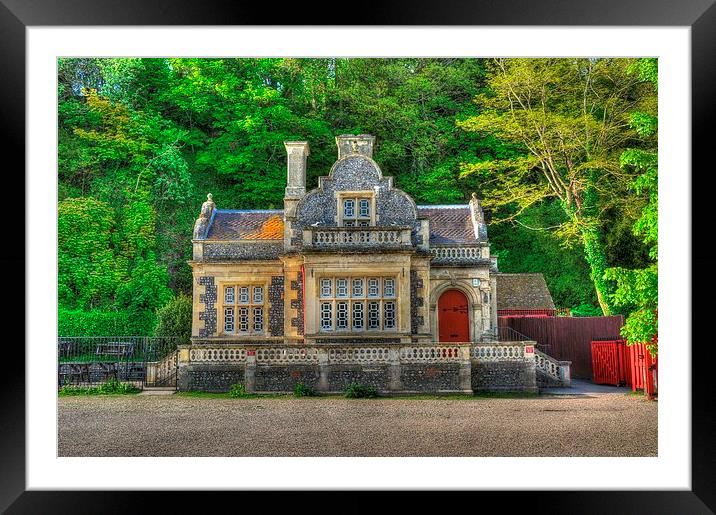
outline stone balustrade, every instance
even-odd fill
[[[561,361],[554,358],[535,349],[535,361],[536,369],[541,371],[555,381],[563,386],[570,386],[571,382],[571,361]]]
[[[455,247],[431,247],[430,250],[431,253],[437,261],[441,260],[446,261],[483,260],[482,251],[482,247],[469,247],[457,246]]]
[[[303,230],[303,246],[316,249],[358,248],[362,247],[391,248],[409,247],[412,245],[411,238],[411,229],[402,227],[398,228],[372,227],[334,227],[332,228],[308,228]]]

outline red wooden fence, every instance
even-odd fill
[[[593,382],[599,384],[622,385],[631,385],[632,391],[643,390],[651,399],[657,395],[657,383],[658,359],[651,357],[644,343],[627,346],[624,340],[615,340],[611,341],[591,341],[593,370]]]
[[[524,318],[512,317],[498,317],[498,326],[503,327],[509,327],[537,341],[543,351],[556,359],[571,361],[571,377],[592,380],[592,372],[591,342],[595,340],[621,340],[620,330],[623,325],[623,316],[611,316],[609,317],[529,317]]]

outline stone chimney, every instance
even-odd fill
[[[355,135],[349,134],[336,136],[336,142],[338,149],[338,160],[352,154],[357,154],[366,156],[372,158],[373,152],[373,148],[375,140],[374,136],[366,134]]]
[[[481,204],[475,192],[473,192],[469,203],[471,218],[476,239],[484,241],[487,240],[487,229]]]
[[[301,197],[305,196],[306,190],[306,162],[307,158],[310,154],[309,144],[305,141],[284,141],[287,154],[287,185],[285,189],[284,206],[284,218],[294,218],[297,204]]]

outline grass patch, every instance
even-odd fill
[[[624,394],[626,396],[637,396],[641,397],[645,396],[645,394],[643,390],[637,390],[635,391],[630,391]]]
[[[119,382],[117,379],[112,379],[98,386],[83,386],[66,384],[59,390],[58,395],[63,396],[94,395],[128,395],[140,393],[141,389],[130,383]]]

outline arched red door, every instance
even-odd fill
[[[438,301],[438,310],[439,342],[469,342],[469,327],[468,300],[464,293],[457,290],[446,290],[440,297]]]

